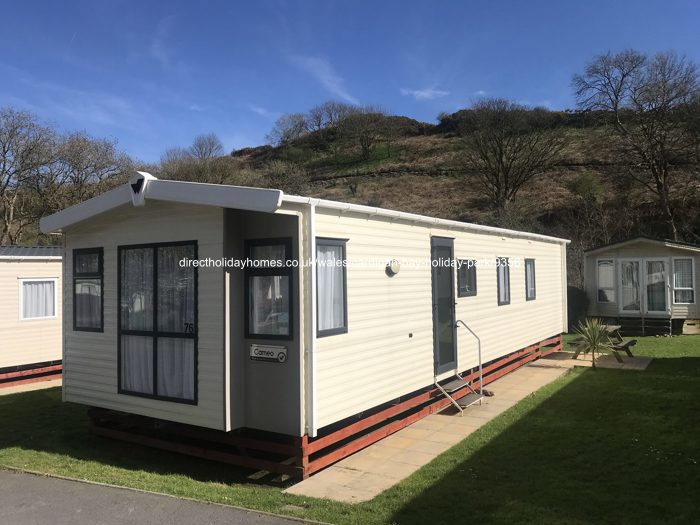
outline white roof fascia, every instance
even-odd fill
[[[41,261],[46,260],[51,261],[53,260],[58,261],[62,260],[62,256],[0,256],[0,261],[21,261],[26,260],[37,261]]]
[[[675,249],[690,251],[695,252],[700,252],[700,247],[697,247],[674,243],[673,241],[668,241],[655,239],[651,239],[643,237],[636,237],[634,238],[585,251],[586,256],[616,249],[633,244],[642,243],[651,244],[659,246],[663,246]]]
[[[319,199],[289,195],[283,195],[282,201],[297,204],[313,204],[320,208],[335,210],[341,212],[352,212],[401,220],[421,224],[490,234],[529,239],[539,241],[568,244],[570,240],[532,233],[475,224],[437,218],[416,214],[355,204]]]

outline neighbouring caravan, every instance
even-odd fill
[[[566,240],[370,207],[290,195],[274,190],[160,180],[141,172],[125,185],[41,220],[42,231],[64,233],[64,400],[101,408],[101,417],[111,410],[181,424],[183,428],[202,427],[235,435],[251,431],[257,436],[287,436],[299,447],[304,475],[332,461],[308,468],[309,456],[333,441],[329,436],[345,425],[364,432],[391,415],[394,421],[403,401],[416,410],[435,397],[451,402],[467,392],[456,373],[502,369],[506,356],[536,358],[543,345],[560,348],[560,335],[566,328]],[[76,286],[88,282],[100,283],[98,309],[75,311]]]
[[[608,319],[622,326],[624,332],[644,335],[688,333],[700,333],[700,315],[696,295],[696,269],[700,260],[700,245],[645,237],[637,237],[631,239],[591,249],[585,252],[584,269],[585,290],[589,300],[589,315]]]
[[[61,334],[62,330],[61,308],[62,298],[61,290],[62,282],[62,247],[38,246],[0,246],[0,387],[34,380],[52,378],[60,374],[62,354]]]

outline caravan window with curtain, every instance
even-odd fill
[[[321,337],[344,333],[348,332],[347,309],[346,240],[338,239],[317,238],[316,243],[317,300],[317,336]]]
[[[536,299],[536,292],[535,269],[535,259],[525,259],[525,272],[526,294],[526,300],[528,301]]]
[[[510,304],[510,266],[509,259],[505,257],[497,257],[496,261],[497,271],[497,283],[498,305],[506,305]]]
[[[691,304],[695,303],[694,292],[694,267],[692,258],[674,258],[673,263],[674,304]]]
[[[88,331],[103,332],[103,248],[89,248],[73,250],[73,331]]]
[[[289,339],[293,338],[292,309],[292,267],[290,263],[292,252],[292,238],[264,239],[250,240],[245,242],[247,263],[245,278],[245,309],[247,313],[245,325],[246,337],[258,339]]]
[[[20,320],[52,319],[56,317],[57,306],[56,293],[56,279],[20,279]]]
[[[611,259],[602,259],[597,261],[597,301],[601,303],[616,302],[615,291],[615,276],[614,261]]]
[[[183,260],[197,259],[197,247],[194,241],[178,243],[119,247],[119,392],[172,401],[196,404],[197,394],[197,270],[192,266],[179,264]]]

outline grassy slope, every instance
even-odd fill
[[[463,521],[465,515],[480,523],[688,523],[696,510],[695,496],[700,479],[698,433],[700,418],[700,337],[644,338],[636,348],[639,354],[659,357],[646,372],[578,369],[544,388],[488,424],[400,484],[367,503],[354,506],[285,495],[277,488],[247,484],[244,471],[203,461],[89,436],[84,407],[61,403],[58,389],[0,397],[3,424],[0,428],[0,465],[116,484],[339,523],[384,523],[417,524]],[[289,504],[303,508],[299,511],[283,507]]]

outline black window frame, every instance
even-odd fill
[[[294,275],[293,268],[287,263],[293,259],[293,240],[291,236],[281,238],[265,238],[249,239],[244,241],[244,251],[246,260],[252,260],[251,253],[253,247],[280,245],[285,246],[285,263],[284,267],[257,268],[247,265],[244,272],[244,335],[246,339],[261,340],[293,341],[294,337],[295,314],[294,301]],[[289,331],[288,335],[272,334],[263,334],[251,333],[250,328],[250,278],[256,276],[287,276],[289,280]]]
[[[91,332],[100,333],[104,332],[104,250],[101,246],[100,247],[86,248],[74,249],[72,253],[72,260],[73,270],[72,274],[73,280],[72,286],[73,316],[73,331]],[[77,280],[81,279],[100,280],[100,327],[79,327],[76,323],[76,294]],[[98,272],[78,272],[76,261],[78,256],[85,255],[90,255],[93,254],[98,254]]]
[[[318,275],[318,265],[316,265],[316,298],[316,337],[319,338],[348,333],[348,309],[347,286],[347,267],[345,263],[342,267],[343,285],[343,326],[324,330],[318,329],[318,310],[319,298]],[[313,259],[317,258],[318,245],[333,246],[340,246],[342,251],[342,260],[347,262],[347,245],[348,239],[323,237],[317,237],[315,241],[316,251]]]
[[[525,274],[525,293],[526,301],[530,301],[535,300],[537,295],[536,288],[536,281],[537,283],[536,274],[536,266],[534,258],[527,258],[524,260]],[[528,276],[527,269],[529,264],[533,265],[532,266],[533,292],[532,296],[529,295]]]
[[[477,295],[477,261],[473,259],[458,259],[457,276],[457,297],[471,297]],[[473,270],[473,281],[474,287],[473,291],[462,291],[462,284],[467,276],[465,272],[469,272]]]
[[[198,267],[193,265],[194,277],[194,320],[193,333],[189,334],[174,332],[159,332],[158,324],[158,248],[182,246],[194,246],[193,260],[198,260],[198,240],[180,241],[127,245],[120,245],[117,249],[117,309],[118,317],[117,322],[118,392],[120,394],[157,400],[190,405],[198,405],[198,307],[199,303],[198,282]],[[153,330],[142,330],[122,329],[122,310],[121,306],[122,280],[122,251],[131,249],[153,249]],[[158,364],[157,342],[158,338],[182,338],[193,339],[194,343],[194,384],[193,399],[188,399],[157,395],[158,379]],[[122,335],[131,335],[153,337],[153,394],[129,391],[122,388],[122,360],[121,339]]]
[[[508,257],[497,257],[496,271],[497,273],[497,300],[498,306],[509,305],[511,302],[510,270],[510,261]],[[503,301],[501,301],[501,288],[499,272],[501,268],[505,268],[505,281],[507,285],[507,298]],[[502,264],[498,261],[505,261],[505,264]]]

